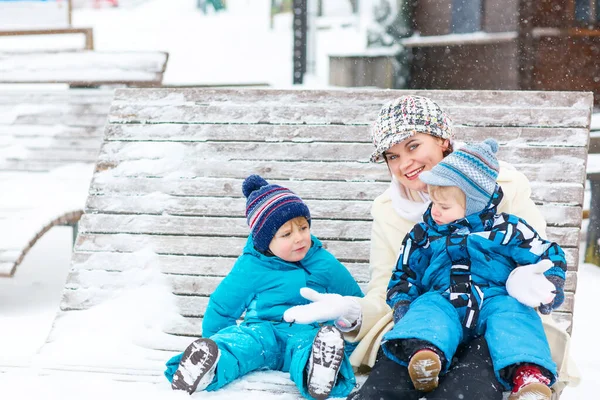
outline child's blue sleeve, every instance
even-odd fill
[[[394,311],[401,306],[404,312],[408,309],[409,304],[422,294],[422,290],[421,279],[425,270],[430,264],[431,254],[427,232],[423,224],[417,224],[406,236],[403,241],[401,254],[398,259],[388,286],[387,299],[387,303]]]

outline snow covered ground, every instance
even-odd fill
[[[40,351],[46,339],[59,304],[61,291],[68,272],[72,234],[68,227],[51,229],[34,248],[19,268],[14,279],[0,279],[0,391],[5,399],[119,399],[142,398],[146,400],[190,398],[186,394],[171,391],[169,385],[159,377],[164,363],[171,353],[150,353],[144,344],[161,337],[160,324],[172,316],[173,310],[168,288],[156,273],[151,254],[140,252],[140,268],[134,278],[146,282],[136,296],[122,297],[91,312],[83,312],[76,321],[63,321],[61,334]],[[195,10],[195,0],[146,0],[125,8],[75,9],[73,16],[74,26],[94,26],[96,50],[164,50],[171,53],[164,84],[268,84],[276,88],[292,87],[291,15],[277,17],[271,29],[268,16],[268,0],[227,0],[229,9],[224,13],[204,15]],[[572,347],[572,355],[582,372],[583,380],[579,387],[566,389],[562,400],[597,398],[597,391],[593,383],[600,372],[600,361],[595,340],[600,325],[595,318],[600,284],[600,267],[588,264],[580,264]],[[49,358],[58,358],[66,363],[92,359],[101,361],[105,365],[122,365],[145,368],[148,372],[147,382],[116,381],[105,373],[68,373],[44,369]],[[327,51],[360,47],[357,30],[350,28],[322,31],[317,48],[315,74],[308,79],[310,88],[327,86]],[[238,382],[222,392],[194,394],[196,398],[240,399],[239,387],[256,386],[257,375]],[[243,395],[245,399],[292,399],[291,395],[272,395],[256,392]],[[132,307],[137,311],[134,318],[124,318]],[[285,383],[285,374],[270,377]],[[140,360],[149,360],[148,364],[140,366]],[[127,335],[114,335],[126,331]]]

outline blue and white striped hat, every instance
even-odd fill
[[[495,190],[499,168],[499,164],[495,154],[498,149],[498,143],[493,139],[487,139],[479,144],[466,145],[447,156],[429,171],[422,172],[419,176],[420,180],[428,185],[443,186],[456,186],[464,192],[466,197],[466,215],[482,211],[488,204]]]
[[[251,175],[244,180],[242,187],[243,194],[247,198],[246,209],[246,217],[256,249],[263,252],[267,250],[272,239],[279,228],[291,219],[302,216],[305,217],[310,225],[311,219],[309,209],[299,196],[290,190],[278,185],[270,184],[264,179],[258,175]]]

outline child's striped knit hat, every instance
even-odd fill
[[[372,141],[376,149],[371,156],[371,162],[382,161],[383,153],[396,144],[400,143],[415,133],[424,133],[444,139],[453,139],[452,122],[446,113],[434,102],[428,98],[420,96],[402,96],[382,107],[371,131]]]
[[[487,139],[483,142],[478,144],[466,145],[447,156],[429,171],[422,172],[419,176],[420,180],[428,185],[443,186],[456,186],[464,192],[466,197],[466,215],[482,211],[488,204],[496,188],[496,181],[499,171],[499,164],[495,154],[498,149],[498,143],[493,139]]]
[[[263,252],[268,250],[270,243],[278,229],[287,222],[292,219],[301,216],[305,217],[310,225],[311,219],[309,209],[299,196],[288,189],[278,185],[270,184],[264,179],[258,175],[250,175],[243,183],[242,188],[243,194],[247,198],[246,209],[246,214],[247,222],[250,228],[255,248]]]

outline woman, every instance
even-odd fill
[[[392,313],[386,302],[386,291],[404,237],[421,218],[430,201],[426,191],[427,186],[419,180],[419,174],[432,168],[453,150],[453,133],[450,118],[430,99],[417,96],[403,96],[384,106],[381,110],[372,130],[372,140],[376,149],[371,158],[372,162],[385,161],[392,177],[390,188],[375,199],[372,208],[373,224],[371,238],[370,265],[371,274],[365,298],[355,298],[324,294],[308,298],[313,304],[291,308],[285,315],[286,320],[307,323],[319,320],[334,319],[348,341],[359,342],[351,357],[351,364],[356,367],[363,365],[373,368],[362,388],[349,397],[353,399],[419,399],[424,395],[413,388],[406,368],[386,358],[379,350],[382,337],[393,326]],[[463,398],[468,399],[501,399],[503,388],[495,378],[488,348],[484,338],[480,337],[460,348],[448,373],[441,378],[437,389],[427,394],[427,399]],[[546,223],[530,197],[530,187],[527,178],[508,164],[501,162],[497,181],[504,193],[504,198],[497,211],[514,214],[524,219],[544,237]],[[559,392],[570,382],[576,384],[578,379],[574,365],[570,375],[567,370],[568,335],[553,325],[551,318],[546,318],[545,328],[555,361],[559,367],[560,377],[554,389]],[[530,288],[522,287],[523,292],[530,292]]]

